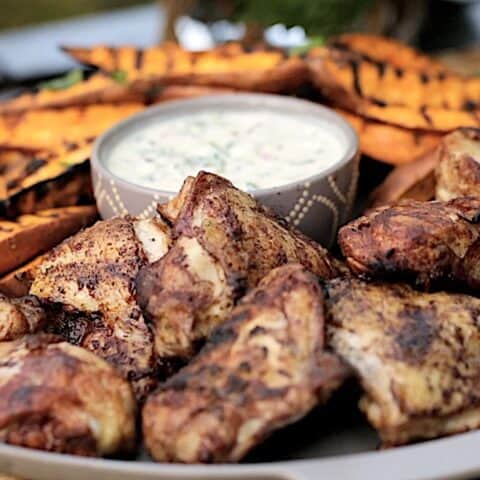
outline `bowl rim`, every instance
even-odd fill
[[[186,111],[221,105],[230,106],[242,106],[249,105],[256,107],[271,108],[275,110],[289,110],[298,115],[318,115],[330,123],[334,123],[344,134],[347,141],[347,145],[342,156],[330,166],[313,175],[294,181],[273,187],[250,190],[247,192],[254,196],[274,195],[297,188],[307,183],[315,183],[338,171],[347,164],[355,159],[359,151],[359,139],[353,127],[340,115],[332,109],[324,105],[298,98],[273,94],[257,93],[235,93],[231,94],[223,94],[207,95],[195,98],[173,100],[148,107],[133,115],[115,124],[95,140],[91,158],[92,171],[96,170],[104,177],[114,179],[116,183],[124,188],[140,194],[147,193],[171,198],[179,192],[143,186],[120,177],[109,170],[103,157],[102,152],[106,145],[124,132],[134,127],[139,123],[148,123],[149,120],[158,116],[166,115],[170,112],[178,115],[178,108]],[[229,180],[235,185],[235,179]]]

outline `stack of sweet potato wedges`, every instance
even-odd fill
[[[17,268],[25,278],[25,264],[95,218],[88,162],[94,139],[118,121],[155,103],[181,98],[212,94],[250,91],[302,96],[331,105],[350,122],[359,134],[362,152],[375,159],[396,165],[407,163],[433,150],[445,133],[463,126],[474,127],[480,125],[480,78],[458,76],[438,62],[398,42],[385,38],[361,34],[348,34],[331,40],[326,46],[313,48],[306,55],[292,55],[287,52],[269,48],[247,49],[236,43],[224,45],[205,52],[189,52],[172,43],[147,48],[95,46],[91,48],[64,48],[65,52],[84,66],[93,67],[83,79],[63,86],[57,82],[0,104],[0,241],[9,248],[10,261],[0,267],[0,290],[5,287],[6,277],[10,288],[24,287],[11,281]],[[24,231],[32,242],[29,249],[19,240]],[[46,231],[58,233],[47,236]]]

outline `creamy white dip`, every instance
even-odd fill
[[[114,146],[106,164],[110,171],[117,176],[136,184],[156,189],[175,192],[179,190],[185,178],[204,170],[226,177],[239,188],[249,190],[279,186],[317,174],[339,161],[345,152],[345,147],[326,121],[309,116],[285,115],[269,109],[212,111],[195,112],[188,116],[180,116],[162,120],[127,135]]]

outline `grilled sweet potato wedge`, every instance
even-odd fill
[[[172,42],[143,50],[130,46],[118,47],[118,48],[101,45],[90,48],[64,47],[64,51],[80,62],[97,67],[105,72],[124,71],[129,82],[140,78],[151,79],[168,84],[174,83],[223,87],[266,92],[276,92],[289,91],[304,83],[307,78],[307,69],[304,61],[298,57],[289,58],[284,52],[273,50],[246,51],[240,44],[234,43],[203,52],[188,52]]]
[[[35,258],[24,265],[9,273],[0,279],[0,292],[8,297],[13,298],[20,297],[28,295],[36,273],[39,266],[44,260],[44,254]]]
[[[476,77],[463,77],[453,73],[442,72],[433,73],[407,69],[402,69],[386,62],[380,62],[361,55],[355,52],[333,47],[313,49],[309,55],[309,60],[315,74],[315,79],[318,85],[324,84],[328,88],[333,88],[374,102],[378,104],[407,106],[413,109],[420,109],[426,106],[451,110],[465,110],[469,111],[477,108],[480,101],[480,79]]]
[[[435,195],[436,182],[435,177],[435,169],[438,163],[438,157],[436,149],[408,164],[400,165],[393,170],[386,178],[371,194],[371,207],[375,207],[392,204],[404,199],[411,199],[419,201],[428,201],[434,199]]]
[[[335,110],[346,119],[351,124],[358,134],[360,141],[360,148],[363,154],[367,155],[376,160],[394,165],[398,165],[411,162],[415,159],[433,150],[438,144],[442,138],[442,134],[435,132],[412,130],[384,123],[373,121],[342,109]]]
[[[63,109],[52,109],[28,111],[19,115],[7,115],[0,117],[0,146],[11,147],[42,150],[55,150],[65,145],[83,142],[88,139],[92,139],[99,135],[112,125],[144,108],[143,104],[137,103],[127,103],[119,105],[96,105],[84,107],[71,107]]]
[[[66,238],[94,221],[97,216],[97,212],[95,206],[80,206],[78,207],[68,207],[43,211],[33,215],[24,215],[19,217],[14,221],[0,221],[0,249],[2,253],[0,257],[0,274],[4,274],[18,267],[34,257],[52,248]]]
[[[387,63],[399,69],[405,69],[422,71],[429,74],[444,72],[448,72],[448,67],[427,55],[423,54],[419,51],[395,39],[376,35],[361,33],[347,33],[330,39],[329,45],[337,49],[354,52],[363,56],[367,59]]]
[[[93,203],[90,174],[89,160],[91,149],[91,142],[78,145],[71,144],[66,148],[59,149],[57,153],[43,152],[33,153],[20,150],[2,152],[0,146],[0,183],[4,186],[0,190],[0,216],[14,218],[20,214],[31,213],[50,208],[81,204]]]
[[[369,61],[354,53],[331,48],[315,48],[310,52],[308,60],[312,82],[328,100],[341,107],[371,119],[407,128],[435,131],[449,131],[464,126],[479,126],[478,103],[480,106],[480,81],[477,77],[465,78],[452,74],[440,73],[432,76],[416,71],[407,71],[399,70],[388,64]]]
[[[0,103],[0,114],[16,114],[32,110],[58,108],[62,108],[95,104],[105,104],[123,102],[123,103],[136,102],[144,102],[148,95],[148,89],[138,83],[125,84],[117,81],[108,75],[96,74],[88,79],[75,84],[68,88],[58,90],[42,89],[34,93],[26,93],[7,101]]]

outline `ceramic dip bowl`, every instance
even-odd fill
[[[128,214],[143,217],[154,215],[157,203],[167,202],[177,193],[184,178],[204,170],[225,176],[236,186],[251,193],[261,203],[272,208],[294,226],[310,237],[327,246],[332,244],[339,226],[349,220],[356,192],[358,173],[358,139],[350,125],[332,110],[308,101],[274,95],[254,94],[231,94],[170,102],[149,108],[116,125],[97,140],[92,157],[92,173],[94,190],[98,208],[102,218]]]

